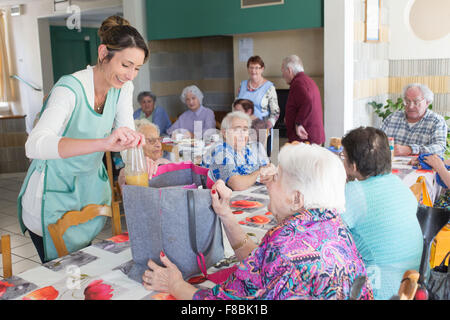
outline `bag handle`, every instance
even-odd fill
[[[448,257],[449,259],[448,273],[450,273],[450,251],[448,251],[446,255],[442,261],[439,266],[440,267],[444,268],[445,266],[445,262],[447,259]]]
[[[187,190],[188,213],[189,229],[189,235],[191,247],[194,252],[198,255],[200,253],[197,245],[196,226],[195,203],[194,190]],[[207,242],[208,246],[203,252],[203,254],[208,254],[212,247],[215,235],[215,232],[210,232],[209,238]],[[218,217],[215,218],[213,227],[215,230]]]
[[[194,194],[192,190],[188,190],[187,193],[188,211],[189,233],[190,242],[192,250],[197,254],[198,254],[196,231],[195,210],[195,205]]]

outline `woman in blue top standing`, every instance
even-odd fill
[[[346,185],[346,211],[340,216],[348,226],[353,236],[356,246],[362,257],[372,284],[375,299],[389,299],[398,292],[404,272],[410,269],[419,270],[422,251],[422,232],[416,215],[417,209],[417,200],[407,185],[396,176],[391,173],[391,155],[387,136],[383,131],[370,127],[361,127],[348,132],[342,140],[344,165],[349,181]]]
[[[105,151],[121,151],[146,142],[144,136],[134,130],[132,99],[133,87],[132,81],[148,58],[149,52],[145,41],[135,28],[122,18],[117,16],[111,16],[104,21],[98,32],[102,43],[98,48],[98,62],[95,66],[61,77],[52,89],[42,108],[41,117],[29,136],[25,146],[27,157],[33,159],[26,176],[18,198],[18,215],[22,232],[28,231],[43,263],[58,257],[57,252],[48,231],[48,225],[55,223],[67,211],[77,211],[89,204],[111,204],[111,191],[107,173],[102,160]],[[88,245],[103,227],[105,222],[105,217],[96,217],[86,223],[69,228],[64,235],[64,240],[69,253]]]
[[[258,118],[265,121],[266,127],[270,129],[273,128],[280,115],[280,109],[278,103],[277,95],[275,87],[273,83],[262,76],[265,68],[265,64],[261,57],[256,55],[249,58],[247,62],[247,71],[250,78],[241,82],[238,94],[237,99],[246,99],[251,100],[254,104],[254,115]]]

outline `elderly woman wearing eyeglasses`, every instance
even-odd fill
[[[142,119],[138,120],[135,120],[136,131],[142,133],[145,137],[146,143],[143,147],[144,155],[146,156],[148,168],[149,175],[150,179],[155,173],[159,165],[170,163],[170,161],[163,157],[163,152],[162,147],[159,127],[146,119]],[[122,168],[119,173],[118,181],[120,186],[125,185],[125,176],[124,171]],[[125,152],[122,153],[123,157],[125,157]]]
[[[283,147],[279,155],[279,166],[274,175],[264,178],[270,197],[269,209],[275,217],[277,225],[267,232],[258,246],[249,238],[233,214],[229,204],[232,191],[220,180],[213,187],[211,193],[213,209],[222,221],[228,239],[240,263],[235,271],[222,283],[210,289],[198,289],[183,280],[181,273],[165,254],[161,252],[161,260],[164,266],[159,266],[150,259],[148,264],[149,268],[142,277],[145,289],[167,292],[176,298],[186,300],[193,299],[197,300],[242,299],[277,300],[294,299],[317,299],[326,300],[349,299],[352,295],[352,288],[356,279],[366,277],[362,284],[360,292],[354,295],[356,299],[373,299],[373,294],[364,264],[349,231],[339,216],[345,206],[345,191],[346,175],[344,167],[340,159],[327,150],[317,145],[297,144]]]
[[[250,78],[241,82],[238,92],[238,99],[250,99],[254,104],[254,115],[258,118],[265,121],[267,128],[273,128],[280,115],[280,108],[279,108],[277,95],[275,87],[273,83],[262,76],[265,69],[265,65],[264,62],[260,56],[251,56],[247,62],[247,71]]]
[[[233,190],[245,190],[255,183],[260,173],[259,168],[267,166],[270,162],[265,150],[261,143],[255,141],[249,142],[249,135],[252,121],[248,115],[240,111],[236,111],[226,115],[221,124],[221,130],[224,140],[213,147],[210,153],[206,155],[203,161],[203,166],[210,168],[209,175],[213,181],[222,180]]]

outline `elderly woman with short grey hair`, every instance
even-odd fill
[[[178,299],[249,299],[272,300],[297,299],[350,299],[353,285],[356,279],[363,279],[361,289],[353,298],[366,299],[373,299],[372,290],[363,261],[354,244],[351,234],[342,221],[340,215],[345,205],[345,191],[346,175],[344,167],[340,159],[329,151],[317,145],[298,144],[284,146],[279,155],[279,169],[272,167],[264,171],[264,180],[267,186],[270,199],[269,208],[276,220],[277,225],[267,232],[258,246],[251,240],[240,226],[229,205],[232,192],[221,179],[213,187],[211,193],[213,209],[222,221],[227,237],[240,263],[226,281],[210,289],[198,289],[183,280],[181,273],[165,254],[161,252],[161,260],[164,266],[158,266],[150,259],[148,264],[149,268],[143,275],[144,287],[150,290],[167,292]]]
[[[268,165],[270,161],[262,144],[255,141],[249,141],[249,135],[251,128],[251,118],[243,112],[239,111],[235,111],[226,115],[221,124],[221,131],[224,141],[216,144],[204,158],[203,166],[208,167],[210,177],[213,181],[222,180],[233,190],[245,190],[254,184],[257,180],[259,174],[260,168]]]
[[[140,92],[137,98],[138,102],[141,107],[134,112],[133,117],[136,121],[137,120],[145,119],[157,125],[162,135],[166,135],[166,130],[172,125],[167,113],[164,108],[159,106],[155,106],[157,99],[156,95],[149,91],[144,91]]]
[[[173,137],[180,133],[188,137],[194,137],[194,135],[202,135],[202,136],[197,136],[200,140],[207,129],[215,129],[216,125],[214,112],[210,109],[203,106],[203,94],[197,86],[192,85],[183,89],[182,93],[180,97],[181,101],[187,106],[188,110],[183,113],[170,128],[167,129],[167,133]]]

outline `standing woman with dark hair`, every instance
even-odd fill
[[[33,159],[21,189],[18,199],[18,215],[22,233],[28,230],[42,262],[57,258],[57,253],[48,231],[48,225],[56,222],[66,211],[79,210],[89,204],[111,204],[111,191],[107,173],[102,160],[105,151],[121,151],[145,143],[145,138],[134,130],[132,98],[133,90],[132,81],[148,58],[149,52],[145,41],[136,29],[121,17],[111,16],[104,21],[98,32],[101,42],[98,48],[98,62],[95,66],[61,77],[52,89],[42,108],[40,120],[30,134],[25,145],[27,157]],[[105,217],[97,217],[79,226],[69,228],[65,233],[64,238],[68,251],[72,252],[88,245],[103,228],[105,221]]]

